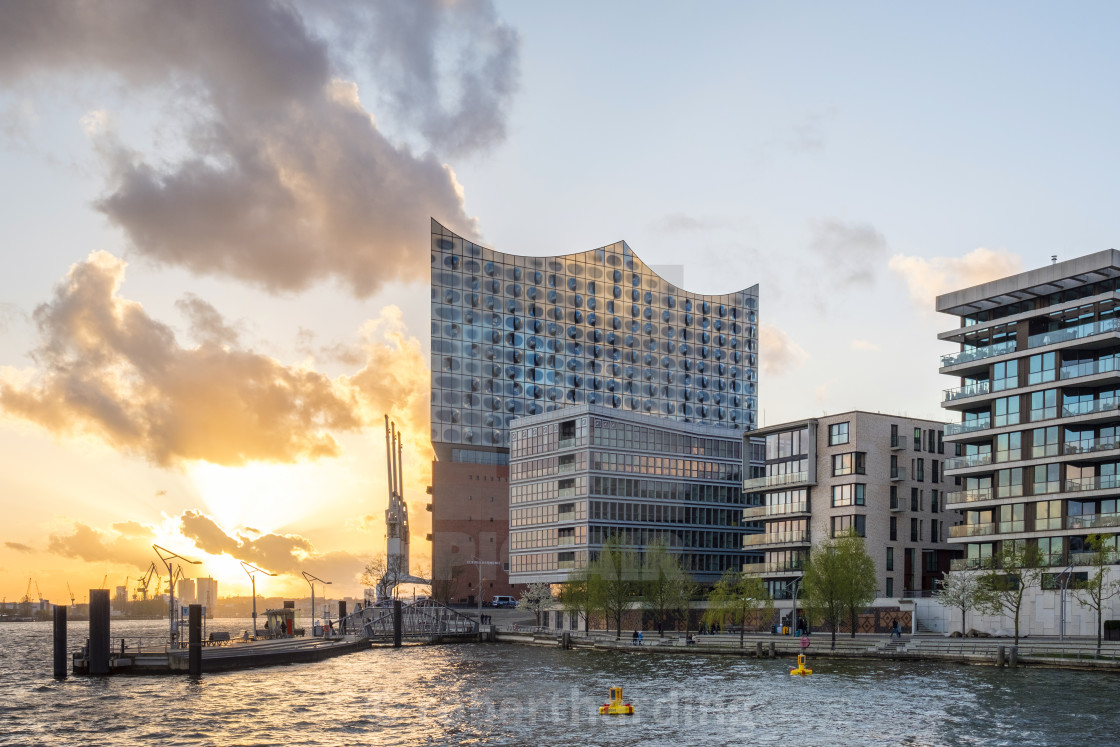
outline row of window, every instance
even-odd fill
[[[618,538],[625,546],[646,547],[656,541],[666,542],[671,550],[678,549],[726,550],[736,551],[741,549],[742,537],[741,533],[706,530],[693,530],[681,529],[669,531],[640,527],[623,527],[590,525],[589,530],[589,544],[594,545],[602,545],[613,537]]]
[[[592,418],[592,445],[606,447],[621,447],[645,452],[666,453],[673,455],[693,455],[742,461],[742,443],[741,439],[703,437],[673,432],[668,430],[601,418]]]
[[[623,453],[595,451],[592,455],[591,469],[596,470],[655,476],[677,477],[691,479],[726,481],[741,483],[741,463],[723,463],[701,460]]]
[[[511,549],[516,550],[538,548],[555,547],[563,545],[585,545],[587,541],[587,525],[578,525],[573,527],[538,529],[510,532]]]
[[[511,509],[510,514],[510,527],[530,526],[550,523],[580,521],[587,518],[587,501],[576,501],[569,503],[545,505]]]
[[[742,511],[735,509],[724,509],[693,505],[663,504],[628,501],[608,501],[592,500],[590,503],[589,520],[612,521],[631,523],[665,523],[700,526],[738,528],[742,525]]]

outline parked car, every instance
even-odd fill
[[[491,600],[490,606],[496,608],[514,608],[518,605],[516,601],[512,596],[496,595]]]

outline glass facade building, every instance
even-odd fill
[[[538,257],[508,254],[482,247],[431,221],[431,438],[437,460],[432,470],[433,576],[449,580],[458,591],[448,597],[468,600],[479,575],[469,564],[477,558],[501,564],[494,589],[508,588],[509,538],[509,430],[515,419],[582,404],[724,428],[739,435],[756,425],[758,353],[758,286],[722,295],[690,293],[660,277],[623,242],[573,254]],[[500,483],[505,505],[480,512],[478,496],[489,506]]]
[[[508,450],[510,422],[516,417],[550,411],[569,404],[600,404],[611,408],[742,430],[754,427],[757,407],[758,286],[723,295],[704,295],[680,290],[656,274],[623,242],[588,251],[556,257],[535,257],[507,254],[482,247],[456,235],[433,221],[431,260],[431,350],[432,368],[431,439],[438,449],[455,445]]]

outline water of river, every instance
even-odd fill
[[[1119,679],[1111,674],[901,662],[809,660],[816,674],[805,678],[789,677],[790,660],[760,661],[704,655],[645,655],[575,651],[501,644],[467,644],[377,649],[316,663],[207,675],[196,681],[184,676],[51,679],[51,628],[49,623],[0,624],[0,743],[6,744],[325,745],[681,745],[768,744],[798,745],[1115,744],[1120,742]],[[637,713],[632,717],[599,717],[596,710],[612,685],[621,685]],[[167,623],[113,622],[114,637],[163,634]],[[89,623],[73,622],[69,630],[71,649],[85,640]],[[211,621],[211,630],[240,630],[245,621]]]

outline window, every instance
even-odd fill
[[[994,391],[1002,391],[1006,389],[1015,389],[1018,385],[1018,360],[1013,360],[994,364],[993,368],[991,390]]]
[[[1022,459],[1022,432],[1012,432],[1014,433],[999,434],[996,438],[996,451],[994,461],[998,462],[1015,461]]]
[[[829,426],[829,446],[845,444],[849,443],[849,436],[850,422],[836,423]]]
[[[911,490],[910,510],[914,512],[919,511],[919,492],[918,488],[914,487]]]
[[[1051,419],[1057,417],[1057,390],[1052,389],[1039,392],[1035,392],[1031,394],[1031,403],[1030,418],[1032,422],[1047,419]]]
[[[924,482],[924,458],[919,458],[915,461],[917,461],[916,475],[915,480]]]
[[[865,536],[865,516],[860,514],[853,515],[835,516],[831,518],[832,537],[837,537],[843,535],[850,529],[854,528],[856,533],[860,536]]]
[[[940,542],[939,530],[940,522],[937,520],[931,520],[930,542],[935,544]],[[936,568],[932,569],[936,571]]]
[[[919,426],[914,429],[914,439],[913,437],[915,451],[921,451],[922,434],[922,430]]]
[[[937,433],[937,450],[939,454],[944,454],[943,431],[939,430]]]
[[[890,541],[897,541],[897,517],[891,516],[889,519],[889,535]]]
[[[1054,381],[1056,377],[1056,355],[1053,351],[1045,354],[1034,355],[1029,358],[1028,366],[1029,370],[1028,375],[1028,385],[1034,385]]]
[[[935,429],[928,429],[927,434],[927,451],[931,453],[935,453],[936,449],[935,436]]]
[[[920,542],[920,523],[919,519],[915,518],[911,518],[911,542]]]
[[[1032,431],[1032,447],[1031,454],[1033,458],[1057,456],[1059,451],[1058,436],[1058,426],[1051,426],[1044,428],[1037,428]]]
[[[1033,468],[1034,476],[1034,482],[1032,492],[1035,495],[1060,492],[1060,465],[1056,464],[1049,464],[1047,465],[1038,465]]]
[[[894,571],[894,547],[886,547],[886,571]]]
[[[862,452],[850,452],[852,453],[839,454],[833,455],[833,476],[838,476],[852,474],[865,474],[865,454]]]
[[[891,485],[889,494],[890,498],[890,510],[897,510],[901,507],[899,505],[898,490],[898,486],[894,485]]]
[[[936,489],[931,489],[931,507],[930,509],[932,513],[939,513],[939,491]]]
[[[837,485],[832,487],[832,507],[856,505],[860,506],[865,505],[865,484],[848,484],[846,485]]]
[[[938,460],[934,459],[935,460],[931,460],[931,481],[934,483],[938,483],[940,480],[940,472],[939,470],[940,464]]]
[[[1019,397],[1006,397],[995,400],[994,406],[995,410],[994,427],[1018,424],[1020,421],[1019,417],[1020,405]]]
[[[894,594],[894,581],[893,577],[888,577],[886,580],[886,596],[891,598]]]
[[[1004,469],[996,471],[997,497],[1015,497],[1023,495],[1023,468],[1016,468],[1012,469]]]

